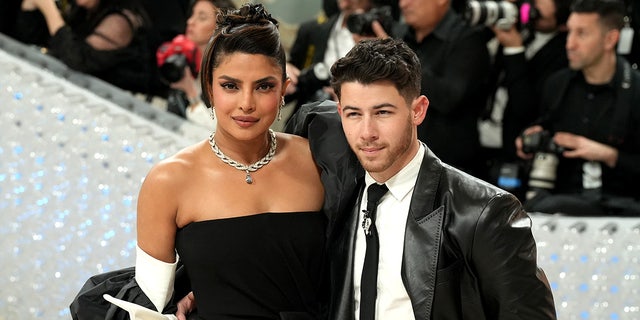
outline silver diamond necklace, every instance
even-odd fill
[[[216,143],[214,139],[214,133],[212,132],[209,138],[209,142],[212,149],[215,155],[219,158],[225,163],[228,164],[236,169],[246,172],[245,180],[247,184],[253,184],[253,179],[250,174],[250,172],[254,172],[261,168],[270,162],[275,154],[277,146],[277,141],[275,133],[273,130],[269,129],[270,139],[270,147],[268,152],[263,158],[256,162],[248,166],[238,162],[226,156],[219,148]]]

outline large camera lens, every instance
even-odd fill
[[[168,57],[163,64],[159,68],[160,74],[163,80],[169,83],[174,83],[180,80],[184,75],[184,70],[187,65],[187,61],[186,57],[182,54],[175,54]]]
[[[529,175],[529,181],[528,183],[529,189],[526,196],[527,199],[531,199],[536,194],[537,190],[544,189],[550,190],[555,187],[556,173],[559,160],[557,156],[553,153],[537,152],[533,160],[532,168]]]
[[[478,25],[495,26],[504,29],[508,29],[518,21],[519,14],[518,9],[515,4],[504,0],[502,1],[469,1],[464,15],[465,19],[472,25]]]
[[[544,189],[549,190],[555,188],[556,173],[559,160],[558,156],[565,150],[553,141],[553,133],[545,130],[526,135],[522,134],[522,151],[526,153],[535,153],[529,175],[528,190],[526,194],[526,199],[531,199],[540,190]]]

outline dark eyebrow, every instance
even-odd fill
[[[385,102],[386,103],[382,103],[375,105],[372,107],[374,110],[384,108],[386,107],[397,108],[394,104],[389,103]],[[343,110],[349,110],[353,109],[354,110],[359,110],[363,108],[347,105],[343,107]]]
[[[273,76],[269,76],[257,80],[253,82],[257,84],[259,83],[262,83],[270,81],[277,81],[277,78]],[[238,79],[226,75],[222,75],[217,79],[221,79],[234,82],[241,83],[242,83],[242,81]]]

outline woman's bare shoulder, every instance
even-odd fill
[[[310,169],[315,168],[315,163],[312,154],[310,150],[309,143],[307,139],[299,136],[285,133],[279,133],[279,141],[282,141],[282,147],[281,151],[283,156],[286,160],[284,161],[291,163],[296,163],[295,169],[302,171],[310,171]]]
[[[171,183],[169,182],[179,183],[184,180],[187,180],[196,175],[201,168],[199,166],[204,141],[199,143],[185,147],[169,157],[159,162],[151,168],[145,179],[145,181],[151,180],[157,183]]]
[[[297,135],[279,132],[277,135],[280,141],[284,144],[284,148],[289,149],[292,151],[309,151],[309,143],[307,139]]]

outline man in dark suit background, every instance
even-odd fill
[[[370,0],[331,0],[336,2],[339,11],[331,15],[321,14],[315,19],[302,23],[299,27],[290,51],[287,66],[287,73],[293,82],[287,89],[287,101],[296,100],[296,110],[303,104],[311,101],[322,100],[329,98],[328,87],[329,69],[336,60],[346,54],[355,44],[353,37],[346,24],[349,16],[358,10],[367,11],[370,7]],[[326,82],[320,85],[316,82],[311,82],[305,72],[311,72],[316,79]]]
[[[531,230],[531,220],[513,195],[494,187],[440,161],[425,144],[418,140],[418,126],[425,118],[429,101],[421,92],[420,62],[414,52],[401,40],[384,39],[360,42],[331,68],[332,86],[339,99],[337,107],[333,102],[305,105],[289,124],[288,131],[308,136],[314,157],[321,169],[326,192],[325,209],[330,216],[329,248],[331,300],[328,319],[555,319],[554,303],[550,287],[542,270],[537,267],[535,242]],[[370,196],[364,189],[383,183],[389,190],[373,208],[364,206]],[[372,263],[370,252],[378,252],[378,261]],[[368,281],[372,267],[374,282]]]
[[[517,163],[515,140],[527,126],[540,115],[539,106],[539,98],[545,81],[549,75],[568,66],[565,47],[567,35],[566,22],[570,12],[571,0],[534,0],[531,4],[536,13],[534,18],[526,24],[519,22],[512,24],[510,28],[492,27],[498,46],[495,57],[490,81],[492,88],[485,113],[479,125],[481,141],[487,160],[486,176],[481,177],[510,191],[519,190],[516,194],[524,198],[520,189],[509,180],[499,180],[498,174],[502,166],[509,166]]]

